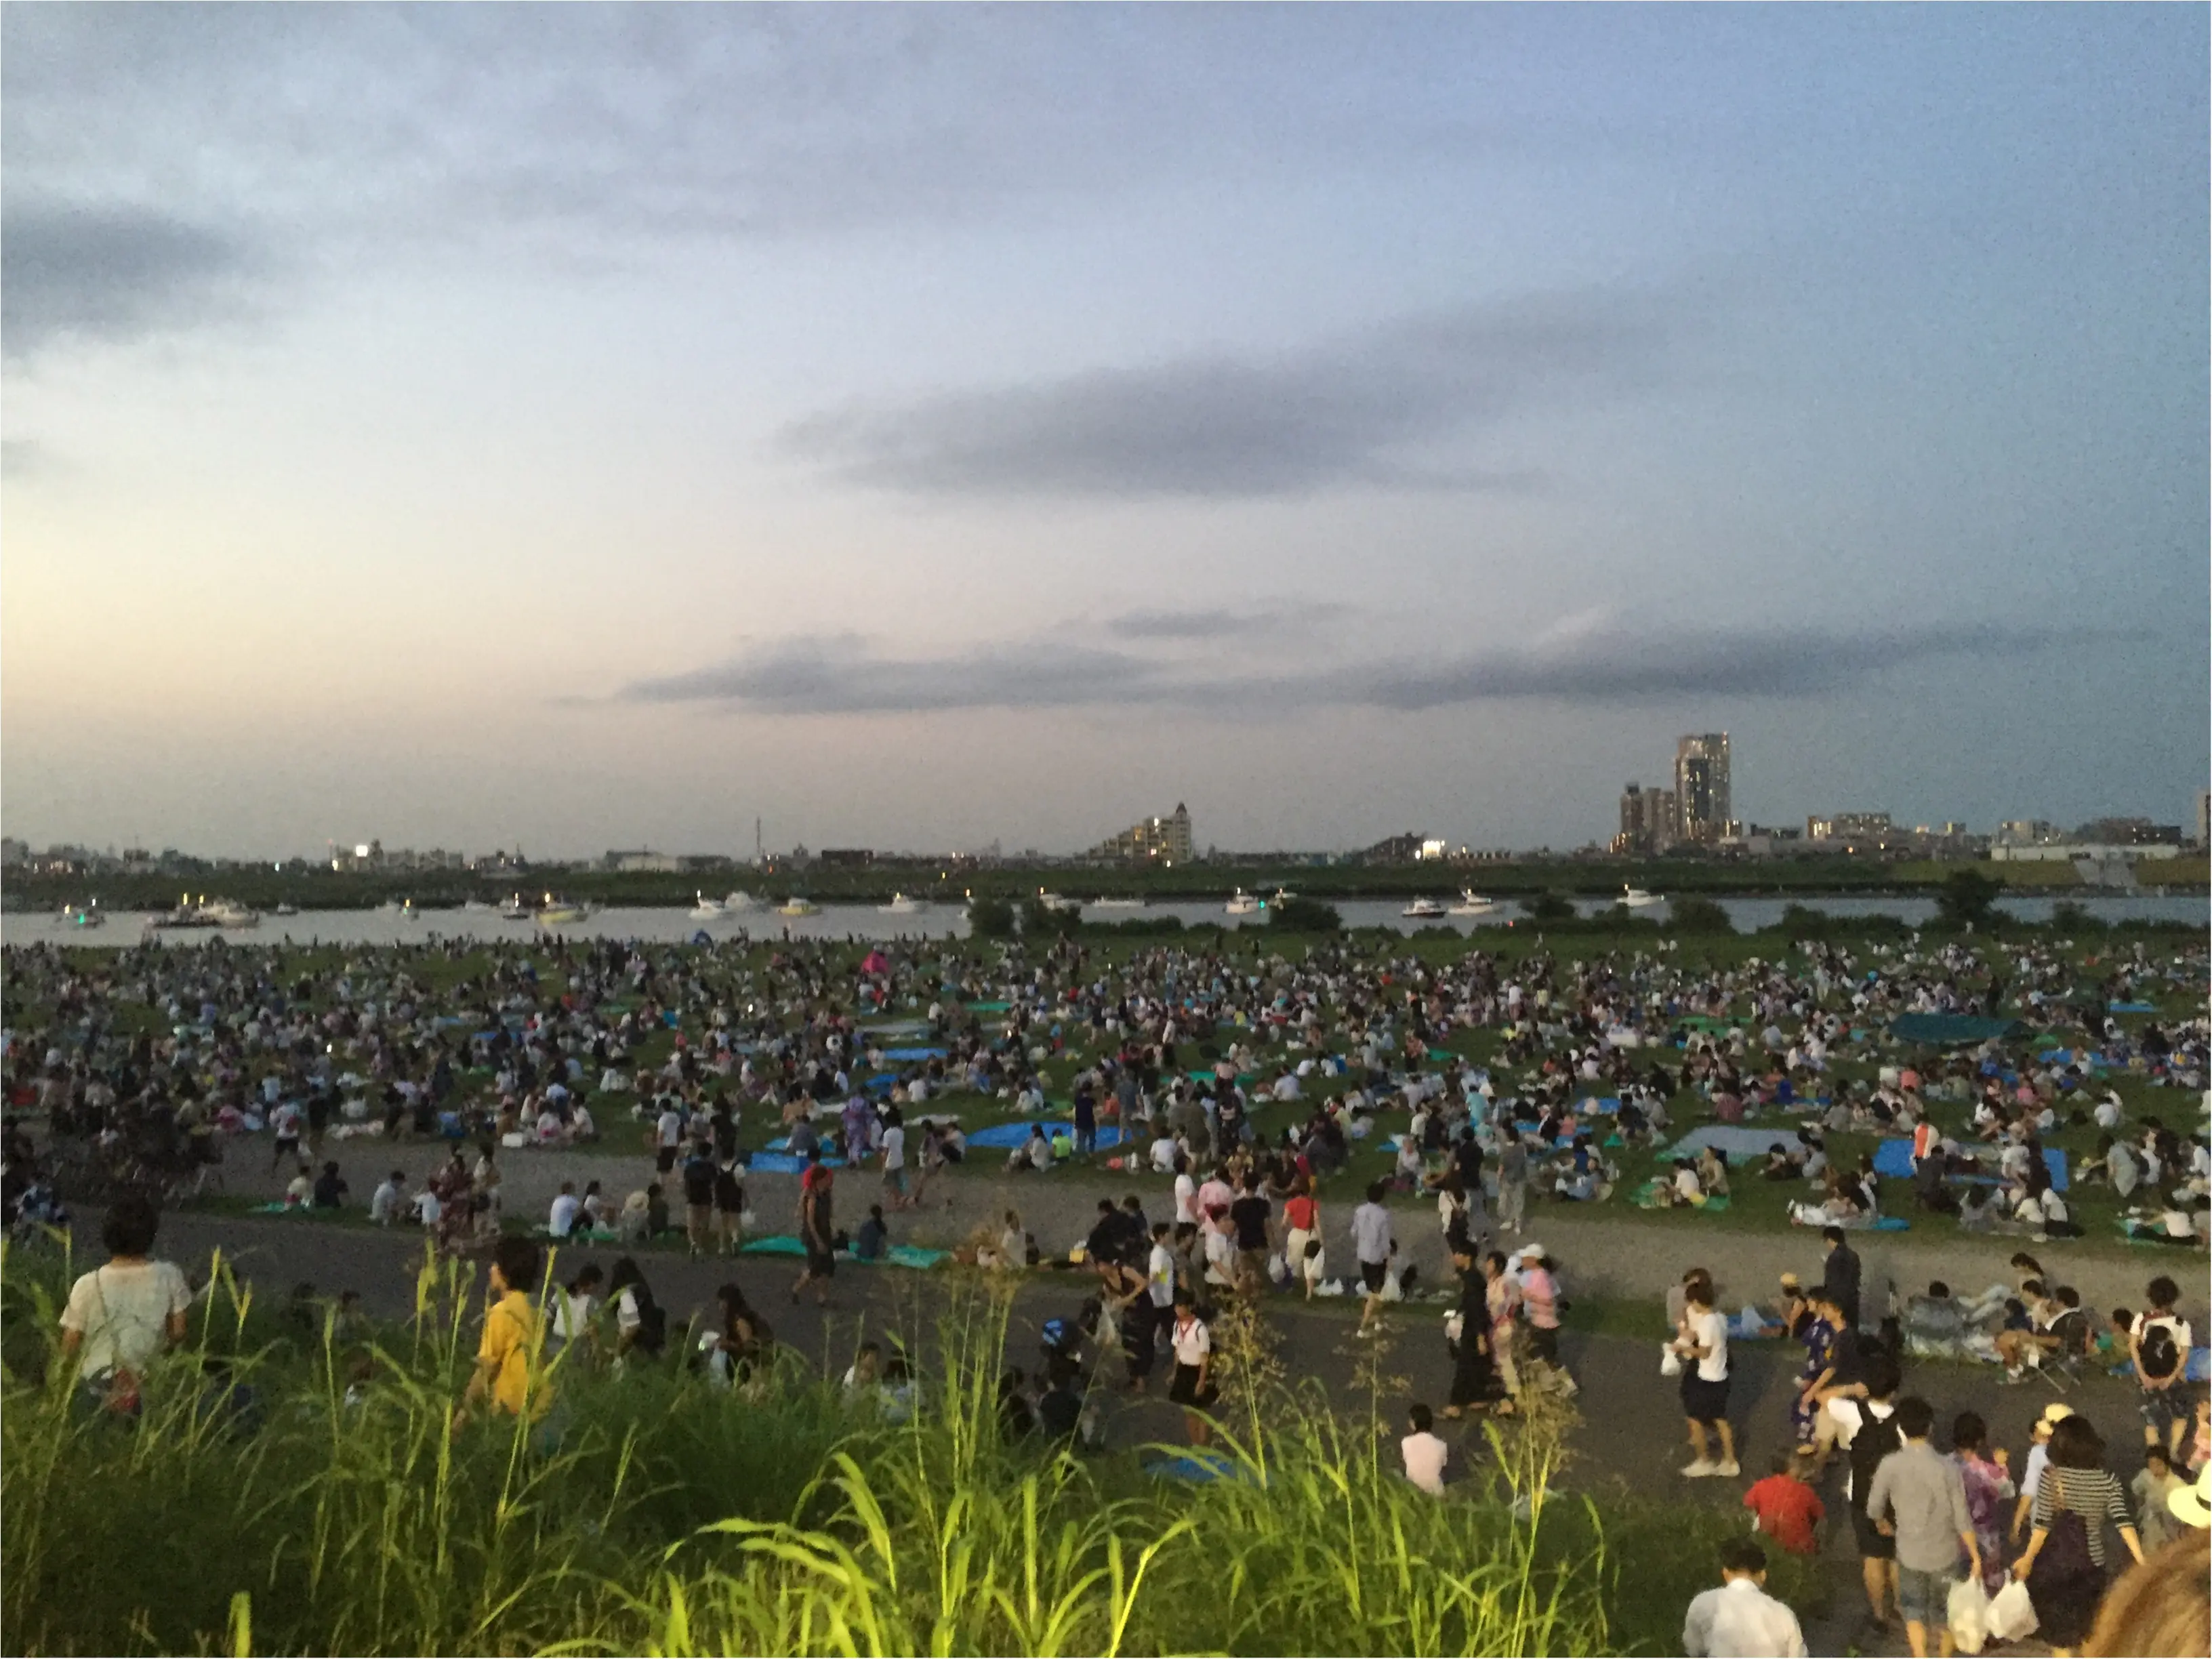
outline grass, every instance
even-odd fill
[[[1285,1385],[1261,1326],[1223,1328],[1224,1478],[1196,1485],[1155,1479],[1139,1452],[1087,1458],[1000,1437],[994,1400],[1005,1339],[1005,1305],[978,1287],[957,1300],[919,1358],[923,1406],[908,1423],[889,1425],[787,1361],[732,1396],[673,1363],[615,1374],[554,1361],[557,1434],[451,1420],[474,1337],[465,1283],[452,1266],[426,1267],[412,1321],[346,1337],[301,1330],[218,1272],[184,1348],[152,1369],[136,1425],[75,1408],[71,1382],[46,1346],[67,1264],[15,1251],[0,1261],[6,1367],[0,1404],[0,1640],[9,1652],[1120,1653],[1205,1651],[1569,1654],[1671,1651],[1687,1594],[1712,1578],[1712,1548],[1734,1518],[1629,1499],[1592,1504],[1560,1492],[1569,1423],[1542,1420],[1495,1440],[1483,1474],[1444,1503],[1414,1492],[1394,1473],[1402,1391],[1380,1342],[1353,1399]],[[1777,1584],[1802,1595],[1810,1581],[1783,1562]]]

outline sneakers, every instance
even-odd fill
[[[1732,1479],[1740,1477],[1741,1473],[1740,1463],[1732,1458],[1715,1463],[1714,1473],[1717,1477]]]
[[[2019,1384],[2025,1380],[2025,1368],[2015,1366],[2008,1369],[1999,1380],[2000,1385],[2008,1385]]]
[[[1707,1458],[1699,1458],[1681,1468],[1680,1473],[1684,1477],[1692,1479],[1712,1477],[1720,1473],[1720,1466]]]

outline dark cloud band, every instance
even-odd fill
[[[821,714],[952,710],[1179,706],[1225,711],[1340,706],[1414,711],[1514,699],[1592,704],[1650,703],[1690,698],[1783,698],[1844,692],[1892,668],[1924,659],[2018,653],[2082,637],[2076,630],[1994,624],[1921,625],[1869,634],[1764,629],[1587,632],[1553,646],[1454,659],[1420,667],[1328,667],[1307,675],[1224,673],[1171,657],[1040,641],[985,647],[932,658],[884,658],[855,635],[801,639],[760,647],[714,667],[632,682],[616,695],[628,702],[709,704],[771,713]],[[1177,641],[1193,637],[1171,627],[1141,636]]]

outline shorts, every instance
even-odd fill
[[[1267,1253],[1265,1249],[1239,1249],[1236,1259],[1239,1276],[1248,1276],[1252,1279],[1264,1283],[1267,1277]]]
[[[1894,1536],[1883,1534],[1863,1511],[1853,1507],[1851,1516],[1854,1535],[1859,1554],[1864,1559],[1891,1560],[1895,1558],[1896,1546]]]
[[[907,1175],[903,1166],[884,1170],[882,1177],[883,1186],[886,1192],[902,1197],[907,1193]]]
[[[714,1211],[711,1205],[686,1204],[687,1234],[695,1238],[704,1238],[711,1236],[714,1229]]]
[[[1554,1368],[1559,1365],[1558,1348],[1559,1331],[1557,1327],[1539,1327],[1532,1324],[1526,1327],[1530,1353]]]
[[[1202,1392],[1199,1387],[1200,1367],[1177,1363],[1168,1397],[1173,1402],[1196,1408],[1211,1407],[1218,1400],[1218,1389],[1209,1381]]]
[[[2193,1399],[2179,1386],[2170,1386],[2162,1389],[2141,1389],[2137,1408],[2143,1421],[2161,1443],[2169,1443],[2174,1426],[2189,1421],[2193,1414]]]
[[[677,1156],[677,1149],[670,1146],[662,1146],[656,1152],[656,1169],[661,1174],[665,1175],[673,1171]]]
[[[1949,1618],[1948,1599],[1956,1577],[1950,1572],[1926,1571],[1899,1566],[1898,1571],[1897,1603],[1903,1620],[1939,1630],[1948,1629]]]
[[[1681,1379],[1680,1391],[1685,1418],[1701,1424],[1714,1425],[1726,1419],[1730,1380],[1726,1376],[1712,1381],[1699,1376],[1694,1365],[1686,1368]]]
[[[1362,1279],[1370,1293],[1379,1294],[1386,1283],[1388,1266],[1387,1262],[1368,1262],[1364,1261],[1359,1263]]]

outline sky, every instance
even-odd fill
[[[622,846],[700,853],[809,846],[1073,851],[1186,801],[1201,847],[1351,848],[1408,830],[1485,848],[1571,847],[1611,835],[1622,784],[1666,782],[1679,733],[1730,732],[1737,817],[1765,825],[1873,809],[1909,823],[2133,814],[2187,823],[2209,768],[2208,14],[2203,7],[107,6],[8,3],[0,16],[0,821],[18,837],[277,856],[357,842],[578,855]]]

